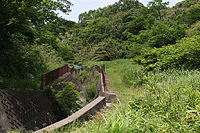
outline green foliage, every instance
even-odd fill
[[[93,120],[86,123],[79,128],[76,129],[76,132],[95,132],[99,133],[104,132],[108,133],[109,132],[195,132],[195,133],[199,132],[199,125],[200,101],[199,99],[200,93],[198,89],[199,87],[199,77],[200,79],[199,71],[195,70],[180,70],[172,69],[167,71],[159,72],[149,72],[146,76],[146,82],[142,83],[145,89],[141,96],[134,94],[132,100],[128,103],[122,104],[111,106],[110,110],[108,111],[99,118],[97,120]],[[119,94],[124,95],[120,90]]]
[[[198,21],[192,25],[191,26],[190,28],[186,30],[186,34],[187,36],[200,35],[200,21]]]
[[[82,39],[84,43],[97,43],[104,39],[104,38],[108,36],[109,25],[108,24],[108,18],[98,18],[94,20],[88,20],[88,26],[84,28],[83,29],[79,34],[80,38]]]
[[[143,84],[145,80],[144,77],[145,74],[142,69],[143,69],[142,67],[138,68],[140,67],[136,68],[138,67],[131,67],[128,69],[123,69],[121,70],[122,76],[122,80],[125,84],[126,82],[126,85],[131,86],[139,86]]]
[[[125,47],[122,45],[121,44],[118,40],[110,39],[105,39],[103,42],[99,43],[97,47],[98,47],[95,52],[93,56],[94,56],[93,59],[94,60],[98,61],[101,60],[112,60],[116,59],[123,58],[124,54],[125,54],[124,49],[125,51]]]
[[[93,101],[96,95],[97,87],[99,76],[100,75],[96,75],[90,82],[86,89],[86,91],[87,97],[86,97],[88,102],[89,102]]]
[[[200,102],[199,101],[199,89],[198,91],[199,86],[198,82],[199,76],[199,71],[193,70],[192,71],[186,70],[176,70],[174,69],[161,72],[157,72],[153,73],[153,72],[148,73],[147,77],[147,81],[144,85],[145,89],[145,95],[143,98],[139,98],[135,101],[130,103],[132,109],[146,113],[143,117],[149,118],[148,117],[159,120],[161,125],[166,125],[157,128],[156,130],[161,131],[166,131],[185,132],[190,131],[194,132],[198,132],[199,128],[198,124],[199,122],[199,114],[198,116]]]
[[[84,89],[86,95],[84,96],[86,96],[86,100],[89,102],[93,101],[96,95],[97,87],[98,80],[99,78],[99,74],[95,73],[95,69],[91,70],[91,67],[89,71],[87,70],[80,71],[82,72],[80,74],[76,76],[77,80],[81,82],[81,83],[84,87],[85,91]]]
[[[198,0],[185,0],[181,2],[180,2],[175,5],[175,8],[188,8],[197,7],[200,3],[200,1]]]
[[[134,8],[136,9],[144,6],[137,0],[119,0],[119,1],[115,3],[112,5],[102,8],[100,8],[96,10],[90,10],[87,12],[85,12],[79,15],[79,22],[82,26],[86,26],[88,24],[88,20],[93,20],[101,17],[105,18],[109,18],[112,17],[113,14],[116,14],[120,12],[125,12],[129,10]]]
[[[148,6],[150,10],[151,13],[158,19],[163,19],[161,18],[165,15],[162,14],[164,14],[166,9],[167,9],[167,5],[169,5],[169,2],[163,2],[163,0],[153,0],[149,2]]]
[[[15,47],[8,50],[4,50],[0,52],[2,52],[2,56],[0,58],[1,65],[0,70],[1,76],[8,77],[15,77],[15,75],[17,75],[22,78],[23,77],[29,78],[32,76],[34,76],[40,73],[45,70],[43,59],[42,61],[42,56],[39,52],[39,51],[35,49],[35,46],[30,46],[26,45],[22,46],[20,45],[26,42],[22,41],[16,40],[15,45]]]
[[[2,41],[5,39],[9,39],[7,38],[2,38],[5,37],[9,37],[13,34],[18,33],[20,33],[25,36],[32,37],[33,37],[34,32],[34,28],[37,28],[37,26],[40,26],[45,23],[55,21],[58,17],[55,11],[58,10],[63,11],[61,12],[66,13],[70,11],[69,8],[71,4],[70,2],[66,0],[60,1],[55,1],[51,0],[41,1],[34,0],[30,1],[23,1],[25,0],[19,1],[14,1],[2,0],[0,6],[1,12],[2,12],[0,16],[1,21],[0,26],[1,31],[0,32],[0,40]]]
[[[2,89],[39,89],[38,84],[40,84],[40,77],[42,73],[49,71],[59,66],[64,63],[63,59],[67,60],[73,56],[71,53],[65,50],[61,50],[61,55],[56,51],[60,48],[58,39],[57,39],[60,34],[64,34],[66,31],[68,26],[72,26],[74,24],[58,17],[55,11],[59,10],[64,13],[69,12],[71,3],[66,0],[61,0],[55,1],[51,0],[39,1],[35,0],[29,1],[22,0],[20,1],[16,1],[2,0],[0,6],[1,11],[0,18],[1,19],[0,26],[0,54],[1,52],[0,61],[0,74],[4,80],[1,84]],[[55,30],[55,26],[57,26],[57,30]],[[52,53],[57,53],[53,56]],[[54,60],[54,63],[49,61]],[[60,27],[64,25],[66,27]],[[49,50],[49,53],[45,52]],[[67,54],[64,53],[67,52]],[[49,55],[49,57],[46,56]]]
[[[178,40],[184,37],[185,35],[185,33],[186,25],[179,25],[175,24],[172,26],[170,26],[160,21],[154,21],[154,22],[152,25],[152,26],[145,30],[140,30],[138,35],[134,35],[133,33],[128,32],[127,35],[128,40],[124,41],[123,40],[123,45],[126,46],[126,57],[130,57],[128,58],[134,57],[141,54],[142,53],[141,50],[147,48],[155,48],[153,47],[159,48],[166,45],[171,44],[175,44],[176,42],[176,40]]]
[[[126,53],[127,52],[125,47],[119,43],[126,39],[126,32],[131,31],[126,28],[139,29],[137,31],[140,29],[136,26],[131,25],[128,27],[127,25],[130,20],[134,20],[136,18],[131,18],[133,15],[134,17],[133,13],[144,6],[136,0],[121,0],[119,1],[114,4],[104,8],[100,8],[96,10],[91,10],[82,14],[79,15],[79,23],[76,28],[75,27],[72,31],[73,38],[73,51],[76,51],[75,58],[75,62],[79,62],[82,63],[89,60],[112,60],[122,58],[124,58]],[[138,24],[140,20],[138,19]],[[146,13],[148,12],[146,9]]]
[[[135,36],[136,43],[142,44],[146,44],[144,45],[154,48],[152,47],[156,47],[158,48],[164,46],[164,45],[173,44],[179,39],[183,37],[184,37],[185,33],[185,29],[184,25],[178,25],[170,26],[160,21],[156,21],[152,26],[152,27],[146,30],[142,30],[138,36]]]
[[[148,49],[144,49],[141,54],[141,55],[133,59],[133,61],[143,65],[144,66],[146,70],[159,69],[163,69],[177,67],[184,67],[192,69],[199,68],[200,64],[199,60],[200,44],[199,46],[200,42],[199,35],[194,36],[185,38],[184,38],[176,44],[174,45],[165,46],[161,48]]]
[[[68,63],[72,62],[74,59],[74,53],[73,55],[72,51],[70,51],[68,47],[64,46],[66,47],[60,47],[58,51],[59,53],[60,56],[61,54],[62,59],[66,61],[68,61]]]
[[[170,3],[160,0],[156,0],[150,1],[147,7],[144,6],[137,1],[129,0],[119,1],[114,4],[104,8],[100,8],[96,10],[91,10],[79,15],[79,23],[76,28],[72,30],[73,40],[73,48],[76,52],[75,57],[76,62],[82,63],[91,59],[96,60],[112,60],[122,58],[129,58],[134,57],[141,54],[141,50],[144,48],[160,48],[170,44],[174,44],[185,36],[186,29],[190,27],[190,25],[198,21],[199,17],[199,10],[198,1],[189,1],[178,3],[183,6],[176,6],[172,8],[166,6]],[[187,7],[187,3],[189,4]]]
[[[93,72],[91,71],[84,70],[82,71],[81,71],[79,75],[76,77],[78,81],[79,81],[83,84],[89,82],[89,78]]]
[[[147,7],[142,7],[144,8],[140,8],[137,10],[130,13],[134,13],[131,16],[131,20],[128,21],[126,27],[127,27],[126,31],[134,34],[135,35],[139,34],[139,31],[144,30],[148,28],[153,24],[155,20],[155,16],[154,16],[151,14],[149,14],[149,11]],[[130,38],[128,37],[127,37],[128,39]]]
[[[188,12],[186,17],[187,19],[187,23],[191,24],[190,25],[194,23],[199,20],[200,20],[200,7],[194,7],[196,8],[191,8],[189,12]]]
[[[32,131],[28,131],[25,129],[20,129],[11,131],[7,132],[9,133],[22,133],[20,132],[27,133],[32,133]]]
[[[74,88],[76,86],[71,82],[61,82],[58,84],[61,84],[65,86],[61,91],[59,91],[55,94],[56,100],[60,106],[64,109],[65,115],[69,115],[77,111],[80,107],[80,105],[78,103],[80,95]]]
[[[15,78],[14,76],[10,78],[0,78],[1,82],[0,80],[0,89],[18,90],[39,90],[41,86],[41,78],[39,76],[35,77],[34,77],[30,75],[29,78],[24,78],[22,79],[16,76]]]

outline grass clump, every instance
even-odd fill
[[[98,82],[99,77],[98,73],[90,82],[86,89],[87,98],[86,96],[86,98],[88,102],[89,102],[93,101],[96,95]]]
[[[145,117],[147,121],[150,118],[156,118],[153,123],[159,123],[163,126],[160,126],[155,127],[157,132],[165,132],[163,131],[172,132],[187,132],[191,131],[194,132],[198,132],[200,128],[199,124],[200,120],[200,115],[199,117],[200,109],[199,110],[200,102],[200,98],[199,100],[200,95],[199,88],[200,86],[199,81],[200,77],[199,75],[199,71],[193,70],[180,70],[172,69],[161,72],[152,72],[148,73],[147,77],[147,81],[148,82],[144,83],[145,92],[144,96],[139,99],[133,100],[130,104],[132,109],[145,112]]]
[[[139,68],[135,67],[130,67],[130,68],[126,70],[122,70],[122,78],[123,82],[127,84],[129,86],[136,86],[134,87],[142,85],[144,81],[143,76],[144,78],[145,73],[143,72],[142,67],[137,67]]]

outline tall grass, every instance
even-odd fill
[[[200,93],[199,89],[200,85],[200,72],[196,70],[178,70],[172,69],[161,72],[151,72],[141,78],[143,78],[144,95],[139,97],[133,95],[133,99],[128,103],[122,105],[114,106],[112,110],[104,115],[102,115],[100,119],[91,121],[84,124],[84,126],[80,128],[77,128],[76,132],[93,132],[102,133],[129,132],[200,132]]]

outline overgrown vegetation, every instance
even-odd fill
[[[64,41],[69,45],[74,46],[72,50],[75,51],[75,63],[83,63],[90,60],[99,61],[104,60],[102,61],[108,60],[106,61],[122,58],[133,58],[142,54],[142,51],[146,50],[150,51],[156,48],[160,48],[164,46],[173,45],[183,38],[189,35],[189,34],[193,35],[193,31],[198,33],[199,9],[200,4],[198,0],[186,0],[177,4],[177,5],[171,8],[168,7],[169,3],[161,0],[156,0],[150,1],[146,8],[144,5],[143,5],[137,0],[120,0],[114,4],[106,7],[88,11],[79,15],[79,22],[76,27],[71,30],[71,35],[69,39]]]
[[[79,15],[79,23],[65,20],[57,16],[54,11],[58,9],[65,13],[69,12],[71,4],[69,1],[53,0],[39,1],[35,0],[31,1],[14,1],[2,0],[0,6],[1,13],[0,16],[0,50],[1,54],[0,59],[0,89],[39,89],[40,84],[41,74],[48,71],[56,68],[66,63],[85,64],[106,64],[106,72],[110,77],[110,87],[113,88],[122,104],[113,106],[110,111],[97,120],[88,122],[81,128],[76,130],[82,132],[198,132],[200,129],[200,104],[199,93],[200,41],[200,0],[185,0],[176,4],[174,7],[168,7],[169,3],[162,0],[152,0],[146,7],[137,0],[120,0],[112,5],[83,13]],[[70,86],[54,94],[61,106],[67,106],[66,98],[68,92],[72,95],[77,95]],[[96,80],[88,88],[89,102],[94,95],[94,88]],[[92,75],[84,72],[80,75],[80,81],[83,83],[89,82],[86,77]],[[111,61],[109,62],[94,62],[92,61]],[[78,107],[72,103],[70,106]],[[69,100],[76,101],[76,99],[67,99]]]
[[[97,73],[97,76],[96,74],[90,82],[86,89],[86,91],[87,97],[86,97],[88,102],[89,102],[93,101],[95,97],[97,94],[96,95],[97,91],[98,86],[97,88],[99,76]]]
[[[152,0],[146,7],[137,0],[120,0],[112,5],[83,13],[79,15],[79,23],[65,20],[57,16],[54,12],[57,8],[65,13],[69,13],[71,4],[69,1],[54,1],[50,0],[43,2],[37,2],[37,0],[30,2],[19,1],[11,2],[4,0],[1,5],[1,9],[5,9],[0,17],[2,21],[0,25],[2,29],[0,33],[1,48],[0,67],[2,89],[12,88],[20,88],[20,86],[7,86],[6,80],[23,79],[32,79],[37,82],[42,73],[54,69],[63,64],[68,63],[83,64],[88,61],[112,60],[122,58],[138,58],[133,60],[145,66],[145,70],[151,70],[158,66],[162,69],[170,66],[175,62],[179,62],[174,65],[180,65],[191,64],[190,67],[194,68],[200,61],[188,59],[192,57],[198,58],[198,55],[187,56],[186,53],[192,50],[182,51],[188,47],[192,48],[192,46],[186,46],[195,39],[198,44],[199,24],[199,6],[200,4],[198,0],[186,0],[171,8],[167,7],[169,3],[161,0]],[[172,48],[177,55],[168,59],[168,51]],[[6,9],[16,9],[16,12],[5,12]],[[161,57],[164,52],[167,57]],[[49,9],[42,12],[43,8]],[[184,63],[181,62],[186,58]],[[184,45],[179,47],[181,43]],[[32,89],[31,87],[26,89]]]
[[[61,82],[58,84],[62,84],[66,86],[63,89],[59,91],[55,94],[57,102],[58,102],[58,104],[64,108],[64,112],[68,115],[69,115],[77,111],[80,107],[81,106],[77,103],[81,101],[79,99],[80,95],[78,91],[74,90],[75,85],[73,83],[69,82],[67,83]]]
[[[69,1],[52,1],[54,0],[40,1],[36,0],[30,1],[14,1],[4,0],[0,2],[0,8],[1,12],[0,17],[1,22],[0,23],[0,50],[1,54],[0,59],[0,76],[1,80],[0,85],[1,89],[40,89],[40,84],[41,74],[56,68],[66,63],[66,61],[70,61],[73,60],[73,53],[69,52],[69,47],[65,46],[62,42],[61,36],[64,35],[68,28],[73,26],[75,22],[68,21],[58,17],[55,11],[59,10],[64,13],[69,13],[71,4]]]
[[[50,99],[52,104],[53,104],[53,111],[55,114],[57,120],[61,120],[67,117],[75,112],[81,108],[80,93],[76,90],[75,89],[75,84],[71,82],[58,82],[56,85],[57,87],[58,88],[54,87],[53,89],[52,84],[54,84],[55,87],[55,85],[55,83],[53,83],[49,85],[46,87],[45,86],[45,90]]]
[[[161,71],[153,71],[145,73],[145,71],[141,77],[138,71],[142,71],[142,69],[137,68],[137,66],[129,64],[130,60],[117,60],[110,62],[102,62],[106,64],[106,73],[110,75],[110,88],[114,85],[117,92],[118,97],[122,104],[115,104],[108,110],[103,114],[95,119],[97,120],[92,120],[81,125],[75,125],[71,127],[66,128],[65,130],[70,131],[74,130],[77,132],[143,132],[199,132],[199,124],[200,102],[199,95],[200,97],[199,87],[200,71],[196,70],[178,69],[172,69]],[[124,77],[126,71],[119,71],[124,69],[124,65],[126,69],[127,64],[128,68],[132,68],[130,72],[132,76]],[[125,81],[128,79],[135,83],[139,83],[135,87],[128,85],[127,87],[127,82],[121,82],[121,80]],[[115,73],[117,73],[117,77],[116,78]],[[138,78],[131,78],[133,77],[140,77]],[[116,84],[119,82],[120,85]],[[141,80],[143,81],[141,84]]]
[[[97,86],[99,77],[99,73],[96,72],[94,68],[90,67],[92,68],[88,68],[87,66],[86,70],[81,71],[81,73],[77,76],[77,80],[81,82],[83,88],[82,88],[85,94],[85,95],[87,102],[89,102],[93,101],[95,97],[97,94],[96,95],[97,90]]]
[[[183,68],[194,69],[198,69],[200,66],[200,36],[198,35],[194,35],[191,37],[183,38],[183,39],[177,42],[177,44],[167,46],[161,47],[163,48],[145,49],[142,51],[140,56],[134,58],[133,61],[134,61],[144,66],[146,70],[160,69],[164,70],[162,69],[174,68],[174,67],[178,68],[185,67]]]

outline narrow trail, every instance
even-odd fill
[[[143,94],[143,89],[141,88],[135,88],[132,86],[128,86],[123,80],[123,71],[125,71],[131,67],[138,67],[132,64],[131,64],[129,60],[118,60],[114,61],[109,61],[97,62],[96,64],[98,65],[105,64],[106,81],[107,87],[107,91],[110,92],[115,93],[117,96],[117,100],[110,104],[110,106],[106,107],[103,109],[98,113],[95,116],[91,117],[91,120],[75,126],[73,126],[67,130],[65,131],[73,133],[85,132],[88,132],[88,126],[92,124],[93,126],[100,121],[104,121],[105,119],[109,118],[111,114],[116,113],[116,108],[121,108],[122,106],[126,108],[127,108],[128,104],[126,104],[130,101],[131,101],[133,95],[135,96],[139,96]]]

